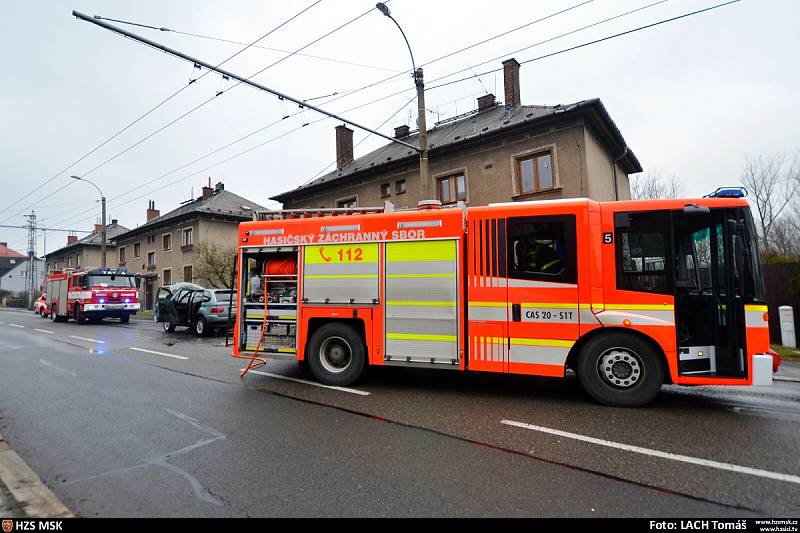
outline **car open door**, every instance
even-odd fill
[[[170,289],[166,287],[162,287],[158,290],[154,315],[156,322],[162,322],[177,323],[176,315],[172,299],[173,295]]]

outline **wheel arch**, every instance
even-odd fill
[[[662,361],[664,370],[663,381],[664,384],[673,384],[670,371],[670,366],[665,353],[660,344],[651,337],[639,331],[621,327],[602,327],[591,331],[579,338],[570,350],[566,362],[566,366],[574,369],[578,358],[584,346],[590,341],[598,337],[613,334],[623,334],[640,339],[648,344],[655,352]]]
[[[358,318],[345,319],[340,318],[314,317],[308,321],[305,339],[305,346],[302,354],[303,360],[307,359],[311,339],[316,332],[322,327],[328,324],[337,323],[347,325],[353,328],[357,333],[364,347],[366,358],[366,364],[369,365],[369,353],[366,340],[366,331],[365,320]]]

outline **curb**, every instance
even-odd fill
[[[75,516],[42,481],[0,435],[0,484],[4,485],[15,501],[17,508],[21,510],[22,518],[71,518]]]

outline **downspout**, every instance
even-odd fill
[[[612,170],[613,180],[614,196],[613,200],[615,201],[619,200],[617,174],[616,170],[617,164],[620,160],[627,156],[629,150],[626,144],[623,151],[621,155],[612,161]]]

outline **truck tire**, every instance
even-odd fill
[[[630,407],[639,407],[651,401],[659,393],[663,381],[664,367],[662,359],[655,349],[642,339],[636,336],[624,333],[612,333],[592,338],[581,350],[577,364],[576,372],[579,380],[585,391],[596,401],[609,406]]]
[[[58,316],[56,311],[57,307],[53,306],[50,311],[50,317],[52,322],[59,322]]]
[[[85,317],[81,308],[79,304],[75,304],[74,307],[74,311],[73,315],[74,319],[77,324],[83,324],[85,321]]]
[[[128,313],[124,313],[120,318],[121,323],[124,324],[128,324],[130,320],[130,316]]]
[[[350,325],[334,322],[323,325],[313,334],[309,343],[309,349],[307,359],[309,368],[318,381],[328,385],[343,386],[349,385],[356,381],[363,373],[366,363],[366,352],[364,344],[357,332]]]

